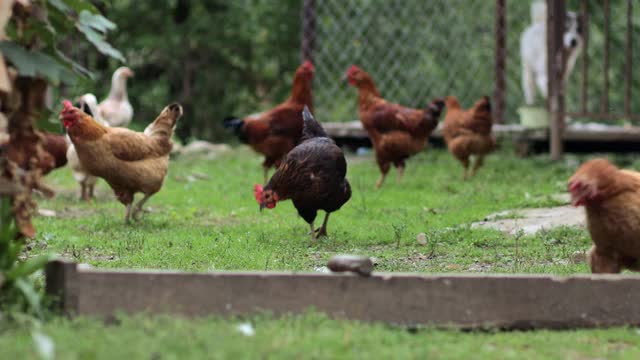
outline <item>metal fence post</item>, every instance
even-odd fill
[[[304,0],[302,14],[302,55],[302,60],[308,60],[313,61],[313,53],[315,45],[316,25],[315,0]]]
[[[563,143],[562,136],[564,128],[564,118],[565,114],[564,103],[564,88],[563,79],[565,59],[566,55],[563,48],[563,36],[566,18],[566,5],[564,0],[547,0],[547,23],[548,85],[548,104],[550,116],[550,155],[553,160],[558,160],[562,158],[563,154]]]
[[[506,59],[507,55],[506,42],[506,8],[505,4],[506,0],[496,0],[495,9],[495,77],[494,112],[493,116],[497,123],[504,123],[505,98],[506,78]]]

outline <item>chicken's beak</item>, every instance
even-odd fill
[[[263,203],[260,203],[260,204],[259,208],[262,213],[263,209],[267,206]]]

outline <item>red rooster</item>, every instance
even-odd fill
[[[263,163],[264,171],[264,182],[266,183],[269,168],[273,166],[278,167],[286,154],[297,145],[300,139],[303,125],[302,112],[305,105],[313,110],[313,102],[311,85],[314,73],[313,64],[309,61],[305,61],[296,71],[293,82],[291,96],[284,102],[274,108],[255,117],[247,117],[243,119],[233,117],[229,117],[224,120],[224,126],[233,129],[238,138],[243,142],[248,144],[257,152],[265,155],[265,159]]]

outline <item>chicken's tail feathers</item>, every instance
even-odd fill
[[[318,121],[314,117],[309,108],[305,105],[302,113],[303,121],[303,129],[301,142],[302,141],[313,138],[320,137],[328,137],[327,133],[324,130]]]
[[[248,138],[243,129],[245,122],[243,119],[233,116],[227,116],[223,121],[223,127],[232,129],[234,133],[241,142],[246,143],[248,142]]]
[[[492,111],[492,107],[490,97],[486,95],[481,98],[474,104],[474,108],[476,109],[476,113],[480,112],[489,114],[490,115]]]
[[[224,118],[223,123],[223,127],[226,128],[230,128],[235,129],[240,127],[245,123],[242,119],[235,116],[228,116]]]
[[[306,104],[303,109],[303,119],[305,123],[311,121],[316,121],[308,106]]]
[[[151,137],[160,137],[170,139],[173,135],[178,120],[183,114],[183,109],[181,105],[177,103],[172,103],[164,108],[157,118],[144,130],[144,134]]]
[[[431,130],[436,128],[443,109],[445,105],[444,99],[440,98],[436,98],[428,104],[425,110],[424,114],[424,118],[428,125]]]

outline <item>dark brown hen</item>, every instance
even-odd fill
[[[327,134],[316,120],[306,106],[303,112],[304,124],[301,143],[294,148],[288,153],[280,166],[263,189],[260,185],[255,185],[255,195],[261,209],[265,207],[270,209],[275,207],[278,201],[291,199],[299,214],[306,222],[310,224],[312,241],[316,239],[316,231],[313,224],[319,209],[326,212],[325,218],[322,225],[317,232],[317,236],[326,236],[326,228],[330,213],[339,209],[351,198],[351,187],[346,178],[347,166],[343,152]]]

